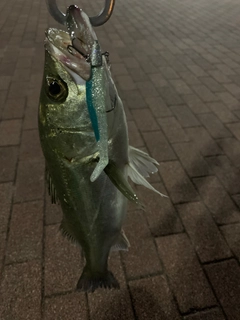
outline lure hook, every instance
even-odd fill
[[[98,15],[93,17],[89,17],[91,23],[94,27],[103,25],[103,24],[107,22],[111,16],[112,13],[114,8],[115,0],[105,0],[105,5],[101,12]],[[57,5],[56,0],[46,0],[46,5],[47,3],[48,10],[52,17],[58,22],[63,25],[66,25],[66,14],[65,14],[59,9]]]

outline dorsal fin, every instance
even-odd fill
[[[54,185],[54,184],[49,171],[46,165],[45,170],[46,175],[46,179],[48,186],[48,192],[51,198],[51,202],[54,204],[58,203],[58,199],[55,186]]]

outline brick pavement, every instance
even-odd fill
[[[131,243],[129,253],[114,253],[110,259],[110,267],[121,283],[121,290],[112,292],[100,290],[88,295],[74,291],[82,266],[79,250],[60,235],[58,231],[61,215],[59,208],[51,205],[44,184],[44,161],[40,148],[37,130],[37,111],[44,59],[43,41],[45,27],[58,25],[49,17],[44,0],[1,0],[0,9],[0,237],[0,320],[76,319],[87,320],[133,319],[236,320],[240,319],[240,182],[240,8],[238,0],[159,0],[118,0],[111,20],[97,31],[103,47],[110,52],[112,71],[125,106],[128,119],[131,144],[149,151],[160,163],[160,173],[150,179],[156,188],[170,196],[164,199],[138,186],[137,191],[147,205],[147,212],[142,212],[131,205],[125,225],[125,231]],[[91,15],[97,13],[104,1],[84,1],[79,5]],[[66,8],[66,2],[59,1],[61,8]]]

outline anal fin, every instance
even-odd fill
[[[113,246],[111,247],[111,251],[128,251],[128,249],[130,246],[129,240],[127,238],[123,230],[122,230]]]
[[[77,242],[76,240],[70,231],[67,224],[65,220],[63,219],[60,225],[59,230],[61,231],[62,235],[66,237],[66,238],[72,242],[75,242],[73,243]]]

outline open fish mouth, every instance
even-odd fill
[[[92,26],[87,15],[75,5],[71,5],[67,10],[66,19],[67,32],[56,28],[49,28],[46,32],[45,47],[52,56],[62,63],[78,83],[82,79],[87,81],[91,75],[91,67],[89,58],[94,42],[97,38]],[[78,77],[82,78],[78,79]]]

